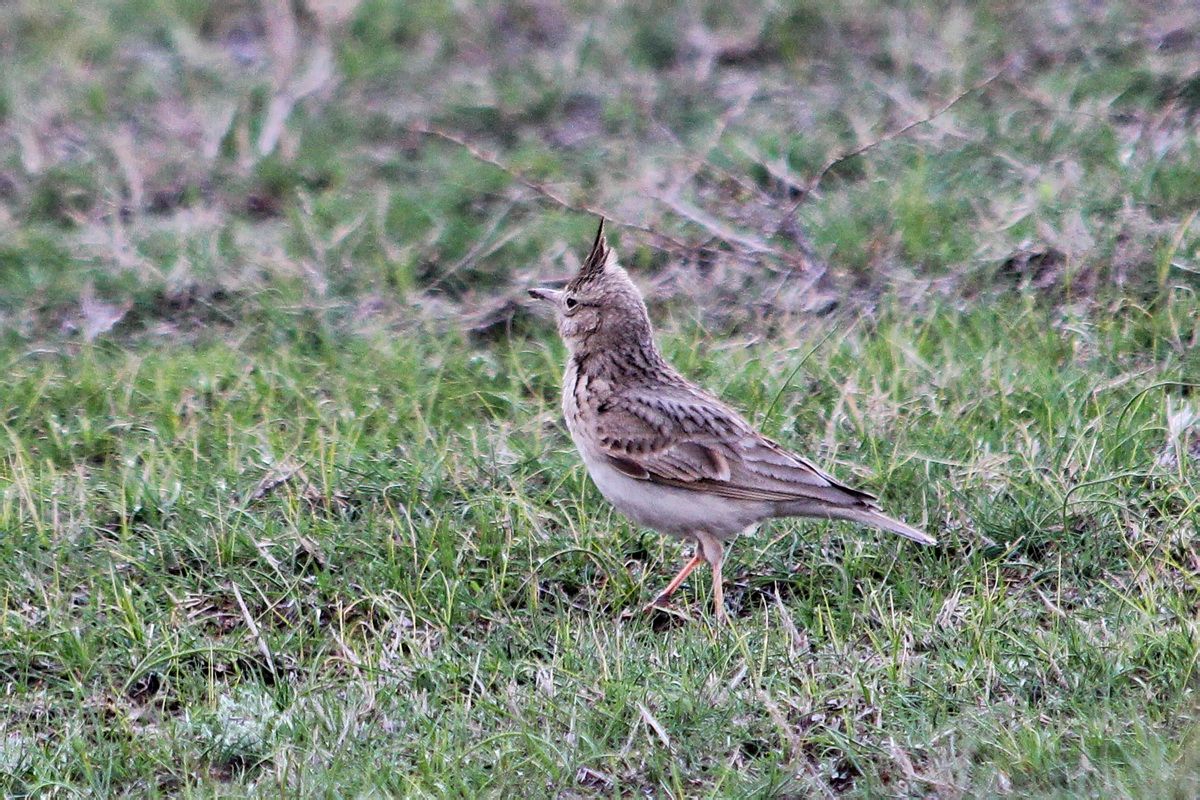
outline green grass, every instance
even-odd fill
[[[1194,730],[1197,470],[1154,466],[1165,443],[1163,400],[1200,366],[1172,331],[1199,310],[1192,299],[1172,299],[1157,310],[1122,308],[1105,317],[1070,319],[1026,304],[883,318],[868,329],[832,322],[761,345],[716,347],[698,332],[666,335],[666,349],[758,419],[781,392],[765,429],[882,494],[888,508],[939,532],[944,544],[932,551],[845,525],[776,522],[732,549],[729,629],[710,624],[707,577],[693,579],[678,604],[693,619],[681,625],[637,613],[682,558],[680,548],[615,516],[587,481],[556,416],[557,347],[544,333],[479,352],[455,337],[335,337],[317,346],[279,343],[266,326],[238,350],[219,338],[141,353],[97,344],[67,354],[12,354],[5,406],[1,560],[9,792],[76,786],[100,792],[201,791],[223,779],[268,792],[508,793],[533,786],[605,794],[619,786],[660,793],[771,794],[843,786],[861,793],[1126,792],[1137,795],[1196,786]],[[257,500],[254,491],[270,475],[291,477]],[[802,354],[817,348],[786,385]]]
[[[46,1],[0,7],[4,68],[0,99],[0,792],[6,796],[234,796],[1191,797],[1200,792],[1199,483],[1200,326],[1194,3],[1065,10],[1060,4],[846,4],[573,5],[362,2],[343,20],[321,3],[297,16],[295,69],[262,4],[155,0]],[[779,521],[735,544],[727,568],[730,627],[713,624],[708,572],[697,571],[668,615],[639,611],[681,564],[685,549],[618,516],[591,485],[560,423],[557,392],[564,354],[550,326],[521,303],[530,282],[564,276],[595,226],[588,208],[609,212],[619,253],[645,288],[668,358],[775,436],[941,538],[933,550],[845,524]],[[1009,60],[1010,71],[939,116],[836,166],[810,195],[800,191],[828,160],[926,115]],[[271,153],[258,150],[281,81],[292,87],[327,52],[332,76],[295,104]],[[478,151],[412,129],[438,125]]]

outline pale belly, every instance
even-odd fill
[[[704,532],[723,540],[729,540],[770,516],[767,504],[719,498],[696,491],[663,486],[632,478],[579,448],[590,476],[604,497],[625,515],[640,524],[660,532],[683,538],[690,538],[697,532]]]

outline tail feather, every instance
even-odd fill
[[[937,539],[931,535],[902,521],[892,518],[878,511],[867,509],[853,508],[849,509],[838,509],[831,517],[859,523],[897,534],[919,543],[927,545],[937,545]]]
[[[849,521],[895,533],[919,543],[927,545],[937,545],[936,538],[925,532],[906,523],[888,516],[877,510],[864,506],[839,507],[807,501],[802,503],[790,503],[781,507],[782,516],[801,516]]]

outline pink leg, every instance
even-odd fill
[[[708,534],[697,534],[698,551],[710,566],[713,572],[713,594],[715,618],[720,624],[728,621],[724,601],[722,565],[724,558],[724,549],[720,540]]]
[[[655,598],[646,608],[646,610],[651,610],[667,600],[679,587],[695,568],[705,561],[701,554],[700,548],[698,545],[696,554],[689,560],[667,586]]]

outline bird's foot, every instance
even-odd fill
[[[642,608],[643,613],[649,614],[657,612],[670,612],[671,610],[668,597],[660,594]]]

